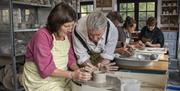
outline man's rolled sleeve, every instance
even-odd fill
[[[101,56],[102,58],[112,60],[114,59],[114,55],[104,54],[102,52]]]
[[[111,25],[110,30],[108,30],[112,32],[109,32],[108,41],[107,39],[107,44],[105,46],[103,53],[101,53],[102,58],[109,59],[109,60],[113,60],[114,58],[114,52],[117,44],[118,38],[118,32],[117,28],[113,25]]]

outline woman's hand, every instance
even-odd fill
[[[74,80],[82,81],[86,81],[90,80],[92,76],[91,73],[83,71],[80,70],[82,69],[77,69],[79,70],[75,70],[75,71],[71,73],[71,78]]]
[[[81,68],[81,70],[87,72],[91,73],[97,70],[98,70],[98,68],[90,63],[87,63],[85,67]]]

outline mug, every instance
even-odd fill
[[[121,83],[121,91],[140,91],[140,87],[141,85],[140,81],[139,81],[135,79],[125,79],[127,80],[122,80]]]
[[[93,72],[93,80],[97,83],[105,83],[106,81],[106,73],[101,71],[97,71]]]

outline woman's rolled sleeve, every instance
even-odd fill
[[[72,64],[76,64],[76,61],[75,54],[72,47],[69,49],[68,58],[68,67],[71,67]]]
[[[33,52],[34,56],[34,61],[38,69],[39,73],[42,78],[45,78],[51,75],[56,68],[55,63],[54,63],[51,51],[51,47],[48,37],[45,33],[37,33],[34,43],[33,48],[34,48],[33,50],[34,54]]]

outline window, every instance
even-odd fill
[[[134,17],[134,3],[120,3],[120,14],[125,21],[125,18],[128,16]]]
[[[8,9],[4,9],[3,11],[2,9],[2,22],[6,24],[10,23],[9,22],[9,10]]]
[[[151,16],[156,17],[157,4],[157,0],[118,0],[117,7],[118,5],[118,11],[121,13],[119,14],[123,17],[124,21],[127,16],[134,17],[136,19],[137,23],[137,29],[139,30],[143,29],[141,28],[146,25],[146,20]]]
[[[139,15],[138,21],[139,29],[140,29],[144,26],[146,25],[146,21],[148,18],[152,16],[155,17],[155,2],[142,2],[140,3],[139,4],[139,13],[138,17]]]
[[[89,2],[80,2],[80,17],[84,16],[90,13],[91,12],[93,12],[94,6],[93,7],[93,2],[91,1]]]

